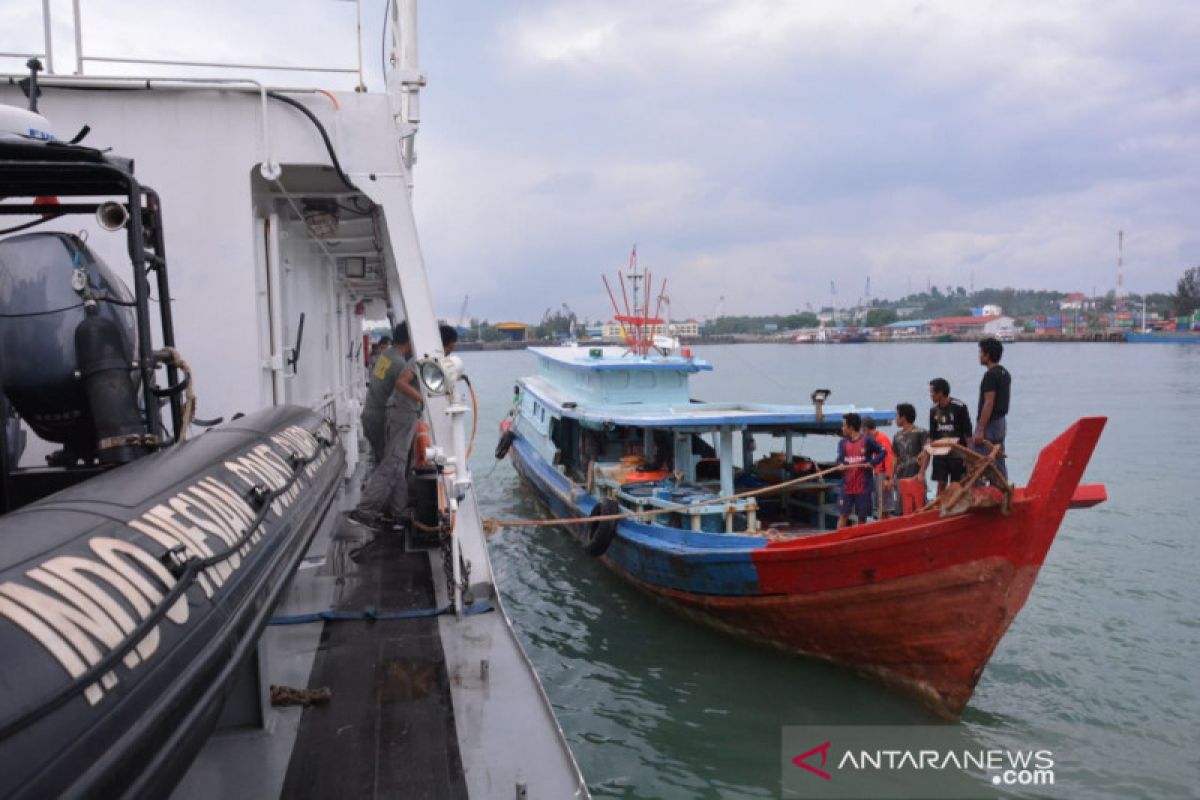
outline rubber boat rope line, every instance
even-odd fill
[[[177,442],[184,442],[187,438],[189,429],[195,417],[197,399],[194,389],[193,374],[189,365],[176,348],[172,347],[163,347],[164,351],[170,356],[169,364],[179,369],[184,375],[186,383],[185,396],[181,417],[180,429],[177,433]]]
[[[359,611],[348,611],[326,610],[315,612],[272,617],[267,624],[274,625],[292,625],[319,622],[365,621],[387,621],[434,617],[454,613],[454,608],[452,604],[444,607],[406,610],[380,610],[370,605]],[[485,601],[464,607],[462,613],[468,616],[486,613],[496,610],[491,604]]]
[[[202,571],[229,558],[245,545],[265,519],[273,500],[288,491],[306,466],[318,458],[333,442],[320,435],[315,435],[319,447],[307,460],[294,453],[290,460],[293,468],[292,475],[282,487],[272,490],[261,484],[252,487],[248,494],[249,502],[258,509],[254,520],[239,539],[224,550],[202,559],[193,557],[181,561],[182,544],[167,551],[163,557],[168,570],[177,576],[176,584],[123,641],[94,664],[42,703],[29,707],[0,726],[0,742],[39,720],[68,702],[77,694],[115,668],[118,662],[138,645],[141,641],[165,616],[167,612],[190,588]]]
[[[0,314],[0,319],[17,319],[51,315],[84,307],[85,303],[81,302],[68,306],[40,311],[11,314]],[[122,301],[117,298],[106,296],[93,296],[94,301],[108,303],[120,306],[133,307],[137,303]],[[0,234],[4,234],[1,230]]]
[[[668,508],[626,512],[594,516],[532,520],[499,520],[492,518],[483,521],[483,527],[486,533],[490,534],[501,528],[530,527],[538,527],[556,525],[575,525],[649,517],[678,512],[680,508]],[[831,474],[858,467],[854,465],[838,465],[811,474],[780,483],[706,501],[702,505],[714,505],[777,492]]]

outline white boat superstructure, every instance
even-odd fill
[[[196,76],[203,65],[178,63],[178,77],[41,73],[38,109],[62,141],[88,128],[83,144],[132,157],[138,178],[155,188],[162,203],[172,295],[151,300],[172,303],[175,343],[194,375],[198,421],[228,420],[266,406],[299,405],[315,409],[335,424],[346,456],[347,486],[360,474],[359,419],[365,384],[363,321],[369,317],[408,321],[416,357],[449,371],[455,367],[444,359],[413,212],[413,142],[419,122],[418,92],[425,83],[416,63],[416,2],[400,0],[389,5],[390,60],[383,92],[274,87],[258,79]],[[453,715],[445,747],[459,753],[465,797],[586,797],[587,790],[535,674],[500,604],[476,506],[475,480],[466,462],[468,405],[457,382],[448,393],[428,395],[427,417],[453,531],[446,547],[426,554],[438,605],[454,611],[435,617]],[[257,662],[257,701],[265,711],[251,728],[263,735],[216,733],[177,790],[181,796],[274,796],[300,785],[287,775],[307,723],[321,711],[265,707],[262,693],[267,683],[305,684],[329,645],[330,621],[292,628],[267,628]],[[345,595],[346,574],[337,560],[350,561],[336,524],[316,538],[278,613],[327,610]],[[126,258],[124,238],[92,223],[83,227],[89,247],[114,265]],[[25,107],[23,59],[10,58],[0,81],[0,104]],[[76,73],[90,73],[100,59],[87,57],[76,3]],[[81,231],[77,217],[47,220],[38,230]],[[366,795],[403,796],[403,786],[378,786]],[[376,734],[380,759],[406,759],[404,749],[389,754]],[[394,668],[379,651],[378,676]],[[497,613],[466,613],[486,603]],[[41,457],[36,448],[27,449],[25,462]],[[51,28],[49,3],[44,5],[46,32]],[[47,32],[42,56],[53,49]]]

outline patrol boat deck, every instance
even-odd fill
[[[63,75],[51,67],[40,76],[40,110],[61,140],[89,128],[85,144],[134,158],[138,180],[153,186],[168,248],[157,255],[171,266],[171,289],[149,301],[171,304],[175,344],[190,364],[198,399],[197,417],[218,425],[209,433],[194,432],[198,445],[212,440],[238,413],[285,404],[320,414],[343,489],[336,500],[322,493],[303,530],[298,567],[290,577],[276,580],[269,598],[289,584],[278,608],[258,607],[253,619],[318,614],[317,621],[266,626],[250,656],[218,640],[206,643],[223,681],[203,693],[224,703],[214,731],[185,774],[193,747],[173,749],[167,770],[137,759],[114,765],[111,748],[70,749],[94,725],[132,725],[154,703],[161,719],[195,720],[192,732],[170,729],[150,749],[155,763],[186,732],[189,742],[213,729],[216,713],[164,707],[167,695],[138,690],[138,676],[154,672],[161,685],[180,684],[186,670],[166,674],[157,667],[187,661],[185,652],[150,654],[135,673],[115,662],[111,690],[93,705],[76,693],[61,707],[83,721],[54,728],[54,776],[79,794],[180,796],[185,797],[587,797],[585,785],[544,694],[501,606],[477,513],[474,479],[467,467],[462,388],[453,382],[428,397],[426,418],[440,469],[444,552],[413,549],[389,532],[376,536],[341,521],[361,482],[359,414],[365,380],[361,321],[372,318],[406,319],[419,359],[452,370],[442,352],[411,202],[418,92],[426,83],[416,64],[415,3],[400,0],[389,5],[390,60],[384,93],[271,87],[256,79],[196,76],[203,63],[158,62],[186,76],[94,75],[76,10],[76,75]],[[5,218],[43,231],[88,232],[88,246],[111,264],[128,263],[124,235],[85,220],[21,211]],[[305,709],[269,705],[267,685],[331,688],[329,703]],[[9,776],[29,752],[27,732],[18,724],[0,738],[0,767]],[[0,104],[25,108],[23,58],[0,77]],[[70,631],[86,656],[107,667],[119,650],[82,629]],[[180,530],[182,559],[217,543],[207,529]],[[31,653],[39,645],[9,617],[0,616],[0,636]],[[36,469],[45,448],[32,437],[14,470]],[[32,589],[31,563],[17,563],[5,578]],[[153,541],[138,541],[147,556],[171,563],[170,549]],[[362,613],[369,605],[382,617],[373,621],[324,618]],[[52,598],[59,604],[81,602],[68,586]],[[24,665],[0,661],[0,675],[19,676]],[[197,609],[205,600],[194,586],[183,597]],[[68,674],[55,664],[46,678],[66,682]],[[42,44],[36,30],[30,30],[28,56]],[[117,479],[132,464],[89,480]],[[145,282],[139,253],[131,280]],[[89,587],[122,603],[103,582]],[[27,511],[3,519],[15,527]]]

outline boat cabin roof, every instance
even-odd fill
[[[626,348],[611,346],[598,346],[590,347],[573,344],[555,347],[528,348],[541,360],[572,371],[644,371],[677,372],[688,374],[712,370],[713,366],[704,360],[678,354],[663,355],[657,352],[644,356],[636,355]]]
[[[835,434],[840,431],[842,415],[851,412],[875,419],[879,424],[890,424],[895,416],[892,412],[859,407],[851,404],[825,405],[820,416],[815,405],[794,405],[738,402],[708,402],[686,399],[681,403],[628,402],[612,403],[590,401],[581,395],[569,392],[537,375],[518,381],[534,400],[541,403],[551,416],[578,420],[583,427],[597,430],[620,426],[669,429],[698,432],[718,430],[727,427],[779,433],[818,433]]]
[[[713,369],[708,362],[681,354],[639,356],[619,347],[562,346],[530,349],[538,358],[538,374],[519,381],[526,391],[553,416],[579,420],[583,427],[597,430],[620,426],[682,430],[700,432],[731,427],[778,433],[839,433],[842,415],[852,411],[886,425],[892,421],[894,413],[849,405],[825,405],[819,414],[817,406],[736,402],[702,402],[690,398],[688,379],[692,373]]]

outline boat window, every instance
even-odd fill
[[[606,376],[607,388],[614,389],[622,389],[628,387],[629,383],[629,373],[625,371],[616,371],[610,373]]]
[[[656,383],[656,377],[654,373],[647,371],[634,373],[632,383],[637,388],[653,388]]]

